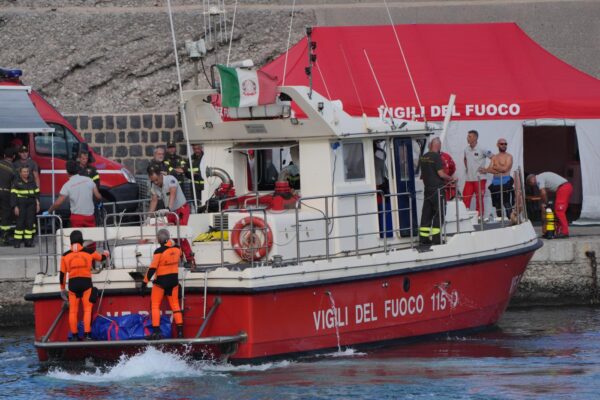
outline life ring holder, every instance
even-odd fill
[[[273,244],[273,234],[271,229],[267,223],[261,218],[248,216],[238,221],[232,229],[231,240],[232,247],[241,259],[248,262],[257,261],[265,257],[271,249]],[[257,245],[252,243],[256,236],[255,232],[250,232],[251,236],[248,244],[248,239],[244,239],[246,243],[241,244],[242,232],[249,226],[263,232],[263,242]]]

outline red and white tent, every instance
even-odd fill
[[[316,42],[317,61],[313,71],[313,88],[329,98],[341,100],[345,111],[351,114],[389,117],[426,119],[430,121],[441,121],[451,93],[456,94],[455,108],[444,146],[456,160],[461,160],[468,129],[477,129],[480,133],[480,144],[494,150],[497,138],[503,136],[509,141],[509,150],[515,158],[515,167],[523,164],[523,125],[573,124],[576,128],[580,155],[583,192],[582,219],[600,219],[600,175],[594,172],[600,162],[600,81],[572,67],[546,51],[529,37],[515,23],[492,23],[488,24],[446,24],[396,25],[396,31],[416,88],[416,95],[392,26],[320,27],[313,28],[311,41]],[[307,42],[304,38],[289,50],[286,65],[285,54],[262,68],[265,72],[278,77],[280,85],[309,85],[305,69],[308,63]],[[462,162],[457,162],[459,178],[462,173]],[[381,95],[376,80],[382,89]]]

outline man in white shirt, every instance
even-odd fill
[[[486,185],[486,176],[478,171],[485,166],[485,159],[492,156],[491,151],[482,149],[478,144],[478,132],[475,130],[469,130],[467,137],[468,144],[464,151],[464,163],[466,171],[466,179],[463,191],[463,200],[467,209],[470,208],[473,195],[475,194],[476,209],[479,215],[483,215],[484,210],[483,197]]]
[[[183,226],[187,225],[190,214],[190,207],[186,200],[185,196],[176,178],[171,175],[163,175],[160,169],[151,165],[147,170],[149,178],[151,182],[151,198],[149,208],[149,212],[155,212],[160,198],[163,202],[164,206],[170,211],[176,213],[178,217],[179,225]],[[191,266],[195,265],[194,259],[189,242],[185,239],[180,240],[181,249],[185,256],[187,261]],[[176,220],[175,215],[171,214],[167,214],[167,221],[171,224],[175,224]]]
[[[527,184],[531,186],[537,186],[540,191],[541,203],[542,209],[545,209],[548,202],[548,191],[555,192],[555,205],[554,210],[558,224],[557,226],[555,238],[567,238],[569,235],[568,221],[566,215],[571,194],[573,190],[572,185],[564,178],[559,175],[552,172],[544,172],[537,175],[531,174],[527,176]]]
[[[92,179],[86,176],[79,175],[79,167],[76,161],[70,159],[66,164],[66,169],[70,179],[62,187],[58,198],[45,214],[50,213],[59,208],[62,203],[68,198],[70,202],[70,212],[71,210],[70,222],[72,227],[96,227],[96,222],[94,212],[94,198],[101,201],[102,197],[95,184]]]

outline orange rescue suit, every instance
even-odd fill
[[[91,318],[93,303],[89,300],[92,293],[92,285],[91,274],[94,260],[101,261],[104,257],[98,253],[85,250],[81,243],[74,243],[69,251],[65,252],[61,258],[60,277],[60,284],[61,290],[64,290],[66,285],[66,277],[68,274],[69,280],[69,290],[68,294],[69,304],[69,324],[72,335],[77,335],[77,329],[79,305],[80,298],[83,304],[83,313],[84,329],[85,333],[91,333]]]
[[[173,318],[176,325],[183,325],[182,311],[180,307],[178,273],[179,264],[182,257],[182,250],[177,246],[175,246],[172,240],[168,240],[165,244],[155,250],[152,262],[144,279],[144,283],[148,283],[156,273],[156,278],[153,282],[151,298],[152,327],[160,327],[160,308],[163,297],[166,295],[168,301],[173,312]]]

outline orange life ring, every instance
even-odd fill
[[[241,259],[247,261],[256,261],[261,259],[266,256],[271,249],[273,244],[273,236],[272,231],[268,224],[262,219],[258,217],[245,217],[236,223],[232,230],[231,239],[231,243],[233,248]],[[256,230],[262,232],[262,236],[256,233]]]

